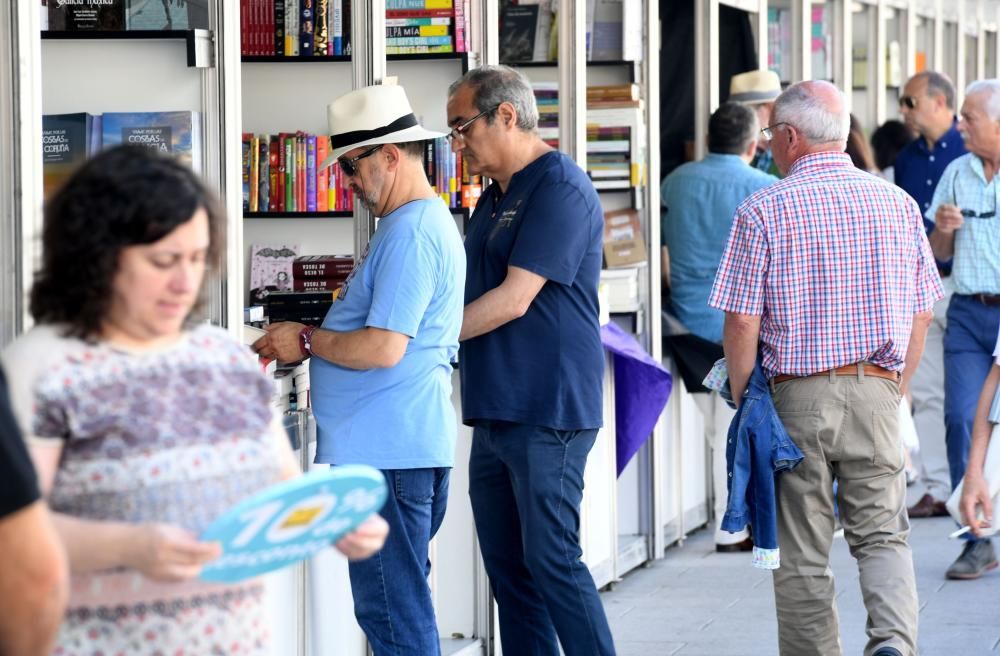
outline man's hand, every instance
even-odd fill
[[[379,515],[374,514],[353,531],[349,533],[336,543],[335,547],[351,560],[361,560],[370,557],[382,547],[388,534],[389,527],[386,521]]]
[[[972,533],[977,537],[982,537],[981,533],[982,529],[990,527],[992,523],[992,503],[987,484],[981,473],[967,472],[963,485],[963,493],[959,505],[960,511],[964,522],[969,526]],[[977,519],[977,507],[981,507],[984,520]]]
[[[279,322],[266,327],[267,334],[255,341],[251,348],[262,357],[278,360],[280,362],[296,362],[304,360],[299,338],[299,334],[306,325],[293,322]]]
[[[961,213],[961,210],[957,206],[944,204],[939,206],[935,213],[935,230],[940,230],[942,233],[949,234],[954,232],[962,227],[964,223],[964,218]]]

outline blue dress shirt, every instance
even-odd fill
[[[908,144],[897,156],[894,164],[895,184],[900,187],[916,200],[922,213],[926,213],[931,205],[938,182],[949,163],[966,153],[963,139],[956,127],[957,123],[953,123],[952,127],[936,141],[932,151],[928,146],[926,140],[921,137]],[[925,219],[924,223],[928,234],[933,228],[933,222]]]
[[[754,192],[777,181],[776,177],[762,172],[745,163],[738,155],[710,153],[702,160],[681,165],[665,178],[661,186],[661,199],[664,209],[661,219],[661,242],[669,249],[671,284],[671,304],[674,314],[696,336],[721,344],[724,313],[707,305],[719,264],[728,239],[736,207]]]

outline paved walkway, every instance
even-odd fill
[[[613,590],[602,594],[620,656],[768,656],[777,654],[777,634],[770,572],[751,567],[749,554],[716,554],[710,530],[699,530],[682,545],[669,548],[666,558],[629,574]],[[958,542],[944,537],[954,528],[950,518],[913,520],[911,534],[921,611],[919,644],[921,656],[975,656],[1000,654],[1000,568],[975,581],[947,581],[942,574],[962,548]],[[866,615],[861,599],[855,562],[842,538],[835,539],[831,560],[837,583],[843,652],[845,656],[861,656],[866,639],[864,628]]]

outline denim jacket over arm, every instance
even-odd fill
[[[776,477],[782,472],[793,469],[803,458],[803,454],[790,438],[777,414],[759,358],[740,405],[730,425],[726,450],[729,497],[721,528],[731,532],[741,531],[749,522],[754,540],[753,565],[765,569],[778,569],[780,562],[777,534],[777,520],[775,490]]]

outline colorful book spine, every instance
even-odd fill
[[[313,55],[314,35],[314,20],[315,14],[314,10],[316,0],[300,0],[300,7],[299,44],[299,55],[304,57]]]
[[[285,45],[285,0],[274,0],[274,23],[275,27],[274,34],[274,54],[279,55],[284,53]]]
[[[315,0],[315,13],[314,35],[313,54],[317,56],[324,56],[328,54],[328,50],[330,37],[329,28],[329,6],[330,0]]]
[[[329,180],[330,168],[321,169],[316,171],[316,192],[315,194],[317,211],[322,212],[328,211],[330,207],[329,202]],[[316,138],[316,151],[315,160],[317,169],[326,159],[329,153],[329,138],[325,135],[318,135]]]
[[[318,206],[317,199],[317,137],[314,135],[306,135],[306,189],[307,211],[313,212],[317,211]]]
[[[452,37],[446,36],[408,37],[394,37],[386,38],[386,47],[401,46],[453,46]]]
[[[343,0],[331,0],[332,10],[332,30],[330,50],[332,55],[340,56],[344,54],[344,25]]]
[[[286,162],[286,183],[285,187],[286,211],[291,212],[297,211],[297,206],[295,202],[296,174],[295,139],[294,135],[287,135],[284,140],[284,146]]]
[[[456,0],[455,4],[454,13],[455,25],[454,29],[455,45],[456,52],[468,52],[466,32],[466,12],[464,0]]]

